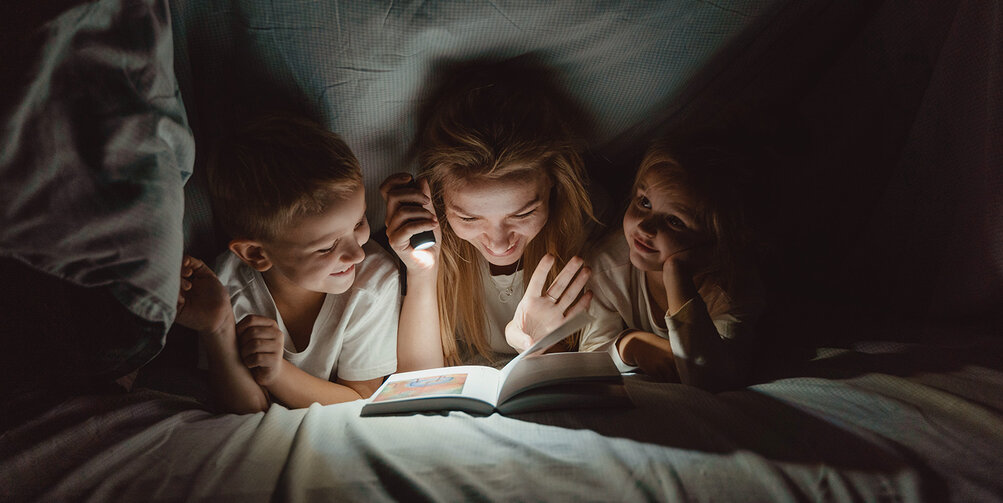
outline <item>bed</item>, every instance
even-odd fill
[[[8,286],[2,294],[0,497],[3,501],[290,500],[1002,501],[1003,481],[1003,189],[1001,10],[999,3],[752,0],[729,2],[313,2],[157,0],[70,1],[4,6],[3,19],[17,19],[4,39],[0,182],[0,271]],[[376,186],[390,173],[415,168],[408,154],[419,108],[450,64],[528,58],[547,68],[588,120],[588,166],[597,194],[614,215],[645,142],[666,128],[720,126],[754,142],[759,229],[769,240],[762,265],[771,307],[761,326],[754,376],[745,388],[718,393],[628,375],[624,383],[635,407],[568,410],[476,417],[461,412],[360,418],[361,402],[241,415],[217,414],[206,404],[204,379],[194,367],[191,335],[171,328],[182,253],[209,259],[224,248],[207,200],[200,146],[260,109],[298,110],[342,134],[363,163],[370,221],[384,220]],[[113,381],[138,369],[140,378],[128,393]]]

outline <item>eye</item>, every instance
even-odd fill
[[[651,203],[649,199],[643,195],[639,195],[637,199],[636,203],[638,207],[645,209],[651,209]]]
[[[472,222],[477,220],[477,218],[475,217],[468,217],[458,216],[459,219],[464,222]]]
[[[361,228],[366,222],[366,218],[364,217],[355,225],[354,229],[357,230]]]
[[[331,247],[319,250],[317,250],[317,253],[322,254],[326,254],[331,252],[336,248],[338,243],[340,239],[334,242],[331,246]]]
[[[686,225],[681,219],[674,215],[670,215],[666,217],[666,221],[671,227],[679,229],[685,229]]]
[[[521,214],[513,215],[513,218],[516,218],[521,219],[526,218],[532,215],[536,212],[536,208],[534,208],[534,209],[527,212]]]

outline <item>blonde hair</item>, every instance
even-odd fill
[[[718,279],[726,289],[733,284],[742,267],[746,266],[752,238],[746,221],[743,200],[744,172],[743,165],[745,161],[737,151],[713,136],[694,133],[688,136],[670,136],[652,142],[641,161],[633,185],[632,194],[636,192],[641,181],[649,174],[656,175],[650,187],[683,192],[692,200],[694,217],[715,244],[709,268],[716,271]]]
[[[564,120],[564,116],[542,90],[500,81],[472,83],[449,94],[434,107],[421,132],[417,145],[421,176],[428,179],[442,235],[441,256],[437,282],[437,294],[443,355],[447,364],[457,364],[475,352],[491,361],[492,356],[487,335],[479,252],[474,246],[458,237],[445,216],[444,192],[469,179],[497,180],[546,175],[550,180],[549,216],[540,233],[528,243],[521,258],[524,285],[542,257],[549,252],[558,260],[548,276],[548,285],[569,259],[579,252],[585,237],[584,225],[587,219],[595,220],[585,184],[583,162],[573,130]]]
[[[334,201],[342,199],[363,186],[359,162],[341,138],[318,124],[303,118],[273,115],[256,120],[238,132],[218,140],[207,162],[207,174],[213,209],[221,225],[231,238],[274,239],[282,228],[297,216],[321,213]]]

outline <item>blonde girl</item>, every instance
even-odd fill
[[[388,201],[386,226],[389,244],[407,266],[407,291],[402,307],[398,347],[398,370],[411,370],[471,362],[492,363],[517,352],[588,306],[592,294],[583,291],[591,272],[578,255],[592,217],[592,207],[584,185],[583,163],[572,130],[545,85],[498,71],[465,76],[433,104],[420,132],[416,150],[421,172],[417,183],[404,173],[388,178],[380,189]],[[438,244],[426,250],[412,249],[409,237],[426,230],[434,230]],[[522,271],[534,271],[528,279]]]
[[[595,321],[582,334],[581,351],[608,350],[622,371],[638,370],[660,379],[675,380],[710,389],[728,388],[740,383],[748,361],[746,354],[753,327],[764,305],[756,273],[747,257],[749,237],[744,222],[738,178],[742,160],[708,137],[691,136],[659,141],[648,149],[636,174],[633,192],[623,218],[622,230],[608,237],[589,261],[595,271],[590,285],[595,296],[589,310]]]

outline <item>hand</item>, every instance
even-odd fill
[[[406,173],[397,173],[387,178],[380,186],[380,191],[387,204],[385,224],[389,245],[405,264],[409,271],[434,271],[441,247],[441,238],[439,225],[432,202],[430,188],[427,180],[423,179],[415,185],[413,176]],[[415,250],[410,243],[410,238],[418,233],[429,230],[433,231],[437,244],[423,250]]]
[[[225,324],[232,323],[233,314],[227,291],[210,268],[199,259],[186,255],[183,260],[181,271],[181,284],[178,297],[175,322],[196,331],[200,334],[218,333]]]
[[[546,290],[543,288],[548,274],[555,262],[555,258],[549,254],[541,259],[528,284],[526,292],[517,307],[513,319],[506,327],[506,341],[514,348],[520,351],[527,349],[538,339],[546,335],[575,315],[587,309],[592,298],[592,291],[582,292],[592,272],[580,257],[573,257]]]
[[[617,348],[623,361],[629,365],[636,365],[647,375],[666,381],[678,381],[679,379],[675,366],[673,352],[669,341],[649,332],[635,331],[625,335],[617,343]]]
[[[698,272],[709,266],[714,249],[714,243],[702,242],[677,250],[667,257],[663,265],[663,274],[667,267],[672,267],[692,273]]]
[[[266,317],[254,315],[247,315],[236,326],[236,330],[240,356],[244,364],[251,372],[255,380],[259,385],[266,386],[273,384],[278,378],[281,372],[283,360],[283,349],[284,335],[279,328],[276,321]]]

